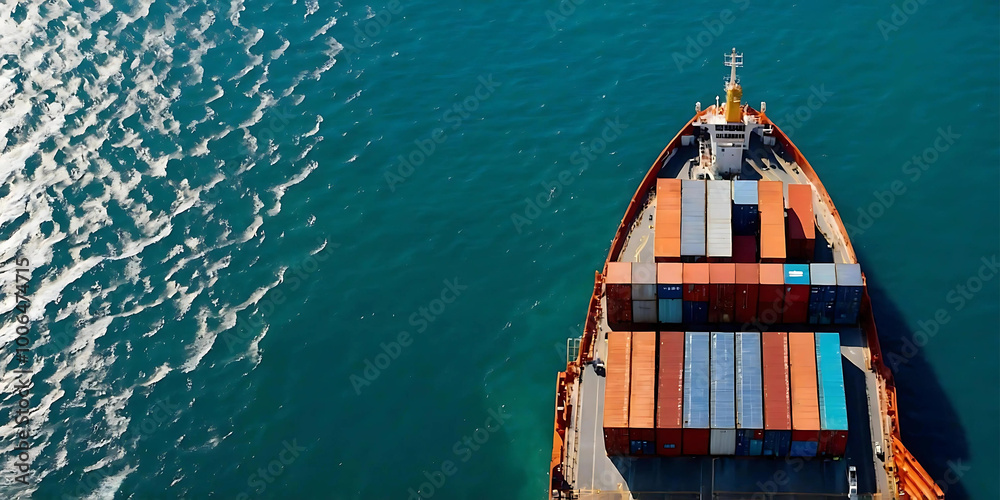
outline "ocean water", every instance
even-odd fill
[[[579,334],[594,278],[630,196],[659,151],[695,111],[722,93],[722,54],[734,46],[745,53],[744,97],[755,106],[761,101],[815,166],[848,225],[871,285],[885,353],[894,363],[904,441],[953,498],[998,498],[998,288],[1000,153],[1000,8],[993,2],[660,2],[557,0],[524,3],[399,0],[371,3],[316,0],[25,1],[0,4],[0,240],[4,359],[0,456],[3,498],[187,498],[402,499],[411,497],[533,499],[546,496],[555,373],[564,367],[566,338]]]

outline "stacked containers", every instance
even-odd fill
[[[706,186],[705,181],[683,180],[682,185],[681,248],[681,256],[704,257],[706,253]]]
[[[682,451],[684,455],[708,455],[710,448],[710,386],[709,382],[710,370],[710,337],[708,332],[685,332],[684,370]]]
[[[733,218],[732,222],[733,234],[739,236],[755,236],[759,227],[758,194],[757,180],[737,180],[732,182]]]
[[[605,278],[607,302],[607,318],[609,325],[613,328],[628,328],[632,321],[632,290],[631,281],[632,277],[631,262],[609,262]]]
[[[813,457],[817,455],[820,430],[816,361],[816,349],[813,332],[790,332],[788,336],[789,358],[791,381],[792,420],[793,428],[790,456]]]
[[[711,455],[734,455],[736,451],[736,405],[735,382],[735,341],[733,332],[711,332],[711,384],[710,397],[711,407],[710,418],[711,422],[710,451]]]
[[[820,435],[818,455],[838,457],[845,455],[848,432],[848,422],[839,332],[816,332],[815,336],[819,394],[818,399],[820,415]]]
[[[833,321],[837,289],[836,270],[835,264],[827,263],[811,263],[810,268],[810,278],[811,284],[809,302],[809,324],[831,324]]]
[[[728,323],[734,321],[734,314],[736,271],[736,264],[730,263],[710,263],[710,291],[708,315],[708,323]]]
[[[733,236],[733,261],[739,263],[757,263],[757,241],[756,236]]]
[[[769,325],[782,322],[782,311],[784,307],[784,270],[782,264],[759,264],[759,276],[760,280],[759,291],[758,316],[761,322]]]
[[[863,290],[863,283],[861,270],[859,264],[836,264],[837,288],[834,323],[839,324],[857,324]]]
[[[727,258],[732,257],[733,251],[732,229],[731,182],[723,180],[711,180],[707,183],[707,257]]]
[[[676,456],[681,454],[682,446],[684,379],[685,364],[684,351],[685,335],[681,332],[661,332],[659,340],[659,364],[656,417],[656,431],[657,455],[668,456]]]
[[[710,268],[708,263],[683,263],[683,298],[682,311],[684,323],[708,323],[708,306],[710,298],[709,286],[710,282]]]
[[[735,265],[734,308],[734,318],[736,322],[746,324],[753,323],[756,319],[759,301],[759,264],[740,263]]]
[[[657,179],[656,192],[656,207],[654,231],[654,254],[656,262],[674,262],[679,261],[681,253],[681,179]]]
[[[792,423],[787,332],[763,332],[761,335],[764,408],[764,433],[763,456],[787,456],[791,446]]]
[[[631,332],[617,332],[611,331],[608,335],[608,358],[606,362],[606,375],[603,418],[604,438],[607,455],[627,455],[630,448],[628,427],[629,423],[630,382],[631,360]]]
[[[632,321],[636,324],[652,324],[657,322],[657,268],[654,262],[646,263],[632,263]]]
[[[736,426],[737,430],[735,454],[739,456],[760,456],[763,450],[764,428],[763,398],[761,356],[761,341],[759,332],[735,332],[736,346]]]
[[[783,319],[784,323],[804,323],[808,322],[810,288],[810,266],[806,264],[784,264],[784,276],[785,290]]]
[[[683,320],[682,304],[683,300],[683,263],[657,263],[657,270],[658,319],[660,323],[680,324]]]
[[[758,193],[761,229],[760,234],[760,256],[762,262],[783,262],[786,256],[784,231],[785,227],[783,192],[783,183],[779,181],[758,181]]]
[[[789,206],[788,215],[788,255],[793,258],[805,260],[812,260],[815,246],[815,226],[812,203],[812,187],[808,184],[788,184],[788,195]]]
[[[630,455],[656,455],[655,434],[655,409],[656,405],[655,394],[657,380],[656,373],[656,332],[633,332],[632,337],[632,348],[629,415],[628,421],[630,448]]]

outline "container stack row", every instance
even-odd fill
[[[700,261],[750,263],[762,262],[781,263],[788,259],[809,262],[814,257],[816,233],[812,186],[807,184],[790,184],[786,187],[781,181],[657,179],[654,231],[654,253],[656,262]]]
[[[709,455],[762,456],[842,457],[847,450],[848,422],[839,334],[828,332],[659,332],[613,332],[609,333],[603,424],[606,451],[610,455],[650,456]]]
[[[856,264],[692,263],[645,263],[611,262],[605,279],[607,320],[612,329],[631,330],[663,324],[763,323],[768,324],[857,324],[863,292],[863,284],[860,266]]]

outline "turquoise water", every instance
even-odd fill
[[[546,490],[555,373],[563,367],[565,338],[579,334],[593,280],[629,198],[655,156],[695,110],[722,92],[722,54],[734,45],[747,56],[742,76],[746,101],[766,106],[816,167],[846,221],[873,290],[885,353],[894,353],[905,442],[954,498],[997,498],[998,279],[972,279],[998,251],[998,55],[997,5],[948,2],[906,3],[875,2],[763,5],[747,1],[673,4],[552,0],[531,4],[404,0],[371,3],[166,0],[152,3],[33,1],[3,6],[0,187],[4,302],[5,412],[29,405],[29,422],[3,424],[1,487],[7,497],[36,498],[408,498],[411,488],[442,498],[543,498]],[[17,360],[17,267],[28,281],[30,358]],[[18,482],[17,431],[28,430],[26,486]],[[33,384],[23,404],[13,369],[28,367]]]

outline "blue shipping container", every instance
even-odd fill
[[[710,337],[708,332],[685,332],[685,343],[683,393],[683,428],[710,429]]]
[[[817,364],[817,376],[821,430],[847,431],[848,427],[848,422],[841,352],[840,335],[836,332],[815,332]]]
[[[732,220],[733,232],[736,235],[743,235],[747,236],[756,234],[759,229],[759,210],[757,205],[734,205],[733,208]]]
[[[791,442],[791,430],[765,430],[764,435],[764,439],[762,445],[762,454],[765,456],[788,456]]]
[[[708,302],[683,301],[683,312],[682,314],[684,323],[708,323]]]
[[[762,431],[764,427],[762,373],[760,332],[736,332],[736,406],[738,436],[737,455],[751,455],[750,442],[755,431]],[[741,442],[746,444],[743,448],[739,447]]]
[[[831,324],[834,320],[837,291],[836,266],[831,263],[812,263],[810,267],[810,277],[811,283],[809,303],[809,324]]]
[[[758,456],[762,455],[763,445],[763,440],[750,440],[750,451],[749,456]]]
[[[818,448],[818,442],[814,441],[791,441],[790,456],[801,457],[813,457],[817,456]]]
[[[659,284],[657,287],[657,294],[659,299],[682,299],[682,284]]]
[[[860,264],[836,264],[837,284],[837,292],[834,322],[838,324],[857,324],[858,316],[863,293],[863,284]]]
[[[659,299],[658,304],[658,317],[660,323],[682,323],[683,321],[682,299],[679,298],[675,299]]]
[[[808,264],[784,264],[784,283],[788,285],[810,285],[810,272]]]

